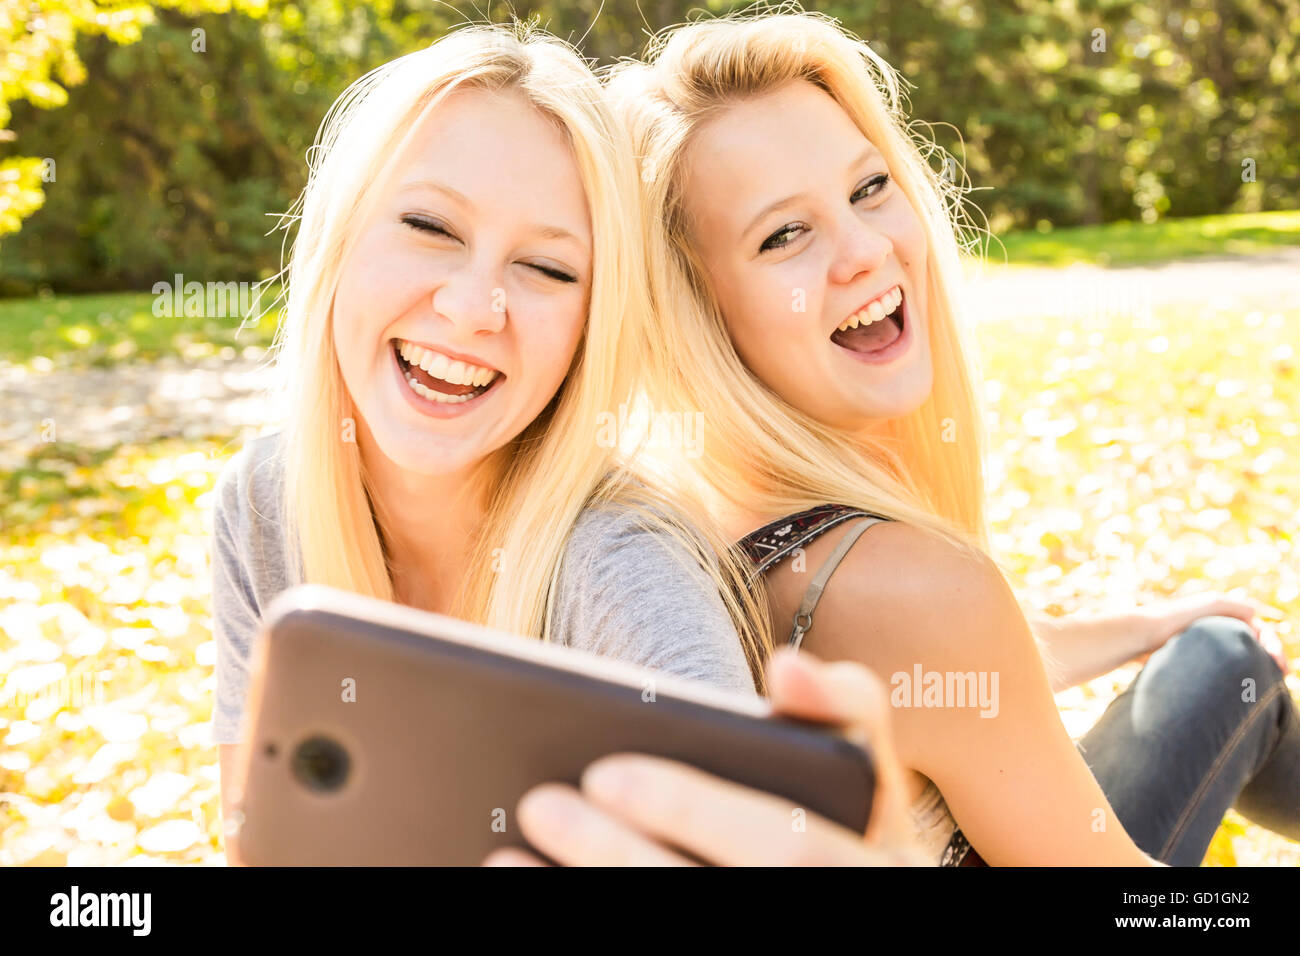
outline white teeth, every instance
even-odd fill
[[[446,356],[439,353],[431,353],[427,352],[419,366],[431,376],[447,380],[445,373],[450,364],[450,360]]]
[[[470,386],[481,389],[493,382],[500,374],[496,370],[472,365],[459,361],[452,361],[447,356],[398,339],[398,352],[409,365],[420,368],[430,376],[454,385]],[[462,395],[450,395],[430,389],[418,381],[410,371],[403,370],[404,377],[413,390],[422,397],[445,404],[458,404],[475,397],[477,393]]]
[[[414,379],[410,372],[405,372],[405,378],[409,386],[420,396],[433,401],[446,404],[455,404],[462,403],[474,397],[473,393],[462,395],[448,395],[429,389]]]
[[[847,331],[860,325],[865,326],[873,324],[881,320],[894,311],[902,301],[901,289],[896,287],[887,293],[852,315],[842,324],[838,327],[838,331]]]

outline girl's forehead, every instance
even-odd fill
[[[435,197],[469,213],[497,212],[535,220],[543,239],[575,240],[588,249],[591,230],[586,194],[570,141],[554,121],[519,92],[500,92],[471,89],[454,91],[425,114],[401,159],[389,188],[402,197]]]

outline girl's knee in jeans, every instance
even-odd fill
[[[1240,619],[1226,616],[1210,616],[1199,619],[1170,641],[1166,648],[1181,662],[1189,665],[1205,678],[1234,689],[1238,694],[1247,681],[1254,681],[1256,698],[1268,687],[1284,679],[1280,669],[1257,638],[1250,626]]]

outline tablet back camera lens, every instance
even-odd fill
[[[300,783],[317,792],[328,793],[340,789],[346,781],[350,767],[350,759],[345,749],[337,742],[327,737],[317,736],[303,741],[295,749],[291,763],[293,774]]]

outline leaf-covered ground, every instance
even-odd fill
[[[1235,281],[1225,288],[1207,264],[1181,263],[1156,269],[1014,270],[980,274],[978,331],[991,433],[989,466],[995,546],[1026,604],[1053,612],[1121,610],[1162,596],[1233,588],[1265,604],[1291,659],[1300,658],[1300,418],[1300,250],[1288,249],[1291,271],[1278,271],[1270,258],[1253,267],[1221,260],[1215,264]],[[1207,865],[1300,865],[1300,844],[1282,839],[1230,812],[1207,854]],[[1070,734],[1081,737],[1140,667],[1133,665],[1057,696]],[[1300,698],[1300,679],[1287,679],[1294,697]],[[1013,296],[1016,286],[1037,290],[1035,295]],[[1051,288],[1069,292],[1049,298],[1040,294]]]
[[[206,739],[214,685],[208,559],[210,492],[222,464],[263,418],[255,388],[266,380],[258,362],[271,330],[166,335],[149,323],[147,295],[1,303],[0,404],[0,811],[0,864],[222,863],[215,748]],[[1300,657],[1300,580],[1295,549],[1300,480],[1296,410],[1300,405],[1300,297],[1266,283],[1252,284],[1250,263],[1236,263],[1240,284],[1229,294],[1193,303],[1131,295],[1144,273],[1128,271],[1129,293],[1117,296],[1081,294],[1068,305],[1045,299],[1039,311],[982,309],[978,332],[990,406],[992,507],[998,549],[1027,602],[1056,611],[1118,607],[1158,595],[1236,587],[1276,609],[1278,629],[1292,657]],[[1212,865],[1300,863],[1300,847],[1228,815],[1206,861]],[[1135,670],[1131,667],[1058,697],[1070,732],[1081,735]],[[40,348],[13,332],[19,319]]]

